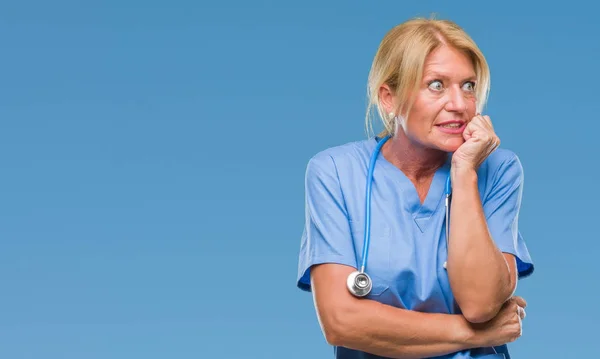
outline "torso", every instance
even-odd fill
[[[449,160],[431,175],[418,181],[411,180],[381,154],[375,164],[371,196],[371,221],[369,254],[365,271],[372,277],[373,288],[367,298],[395,307],[431,313],[459,313],[461,309],[455,304],[447,273],[443,266],[447,256],[445,230],[445,203],[444,186],[451,169]],[[329,149],[326,154],[332,158],[336,168],[344,200],[341,204],[347,212],[357,264],[361,263],[364,244],[366,181],[371,154],[377,143],[373,138],[365,141],[355,142]],[[479,183],[480,196],[487,196],[487,184],[492,180],[495,169],[484,163],[480,172]],[[467,351],[451,356],[457,358],[469,358],[475,351]],[[507,156],[507,152],[498,151],[490,156]],[[342,355],[349,358],[364,358],[354,351],[358,356]],[[496,157],[495,163],[502,162]]]

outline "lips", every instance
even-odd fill
[[[464,130],[466,126],[466,122],[457,120],[452,120],[454,121],[446,121],[435,125],[442,132],[450,134],[461,134]]]

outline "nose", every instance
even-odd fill
[[[465,112],[467,109],[467,101],[463,92],[459,87],[458,89],[453,87],[448,92],[448,98],[445,106],[447,111],[452,112]]]

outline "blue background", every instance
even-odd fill
[[[0,8],[0,271],[0,358],[330,358],[332,352],[321,335],[310,295],[295,288],[299,244],[304,219],[303,186],[305,166],[310,156],[327,147],[364,138],[365,85],[371,61],[381,38],[393,26],[414,16],[449,18],[463,26],[483,49],[492,70],[492,88],[486,113],[491,116],[503,146],[517,152],[525,168],[525,189],[519,225],[537,266],[534,276],[519,283],[518,292],[529,302],[523,337],[510,346],[515,358],[597,357],[600,353],[595,333],[600,315],[598,270],[598,172],[599,52],[597,7],[578,2],[484,2],[332,1],[224,1],[204,4],[193,1],[36,1],[4,2]]]

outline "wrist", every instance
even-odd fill
[[[464,184],[469,185],[477,183],[477,171],[474,167],[470,166],[452,166],[451,169],[451,178],[453,187],[457,186],[464,185]]]
[[[456,335],[456,340],[463,346],[467,348],[473,348],[482,346],[482,339],[479,333],[475,328],[472,323],[468,321],[461,315],[457,315],[457,324],[453,331]]]

